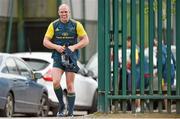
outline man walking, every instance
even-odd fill
[[[48,28],[43,41],[43,45],[47,48],[53,50],[52,55],[53,60],[54,60],[52,72],[54,90],[59,102],[59,111],[57,115],[58,116],[65,116],[64,111],[65,105],[63,101],[63,92],[60,83],[63,73],[65,72],[66,77],[66,81],[68,94],[67,93],[68,107],[68,116],[73,116],[74,104],[75,100],[75,96],[74,83],[75,73],[77,73],[79,69],[77,65],[77,61],[79,57],[79,49],[83,48],[84,47],[89,44],[89,39],[86,32],[83,27],[81,23],[72,19],[70,19],[70,9],[68,5],[66,4],[61,4],[58,9],[59,19],[55,20],[56,21],[51,22]]]

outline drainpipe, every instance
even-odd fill
[[[9,0],[9,5],[8,12],[9,18],[8,29],[8,33],[6,47],[6,52],[9,53],[10,52],[11,42],[11,37],[12,33],[11,35],[12,31],[12,27],[13,19],[13,0]]]
[[[83,14],[82,18],[83,16],[82,20],[82,24],[84,27],[84,29],[86,29],[85,20],[85,16],[86,12],[85,9],[86,11],[85,6],[85,0],[82,0],[82,8]],[[82,48],[82,62],[85,63],[86,63],[86,49],[84,48]]]
[[[72,0],[70,0],[70,4],[71,14],[71,18],[75,18],[74,17],[73,7]]]
[[[57,0],[57,11],[58,11],[59,6],[60,5],[62,4],[62,0]],[[59,17],[58,12],[57,13],[57,14]]]
[[[18,22],[17,26],[18,34],[18,52],[26,51],[25,50],[25,46],[24,31],[24,8],[23,10],[24,6],[23,7],[24,3],[24,0],[18,0]]]

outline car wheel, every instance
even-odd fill
[[[48,116],[49,108],[48,96],[45,94],[43,94],[41,99],[39,112],[38,113],[37,115],[40,116],[44,117]]]
[[[93,102],[90,110],[88,110],[88,114],[89,114],[93,113],[97,111],[97,105],[98,95],[97,91],[94,93]]]
[[[58,106],[57,108],[53,108],[52,111],[52,116],[56,116],[58,112]]]
[[[9,93],[7,97],[7,102],[6,102],[4,110],[1,110],[0,115],[0,116],[7,117],[12,117],[14,112],[14,101],[13,97],[11,93]]]

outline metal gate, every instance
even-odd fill
[[[136,112],[136,102],[140,102],[140,106],[141,112],[153,112],[157,110],[160,112],[166,112],[170,113],[175,110],[179,115],[180,111],[180,71],[180,67],[178,63],[180,59],[176,52],[180,47],[180,32],[180,16],[175,12],[180,10],[180,1],[170,0],[99,0],[98,3],[98,92],[99,96],[98,101],[98,109],[100,112],[119,111],[125,112],[128,111]],[[176,76],[174,85],[171,85],[171,57],[172,53],[171,51],[172,47],[175,47],[176,63]],[[167,89],[163,89],[164,85],[162,60],[163,54],[162,47],[166,45],[167,58],[166,59],[167,73],[166,77]],[[127,38],[131,37],[130,59],[130,71],[127,66],[128,62],[127,57],[129,55],[127,45]],[[140,82],[137,84],[137,66],[136,59],[137,51],[138,49],[139,65],[139,76]],[[144,61],[147,60],[148,72],[146,72],[144,68],[145,66]],[[154,46],[155,38],[158,42],[156,49]],[[157,51],[159,55],[155,55],[154,51]],[[138,84],[140,88],[136,88]],[[152,57],[156,56],[155,59]],[[129,76],[130,78],[130,84],[129,81]]]

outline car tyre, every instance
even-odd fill
[[[1,110],[0,112],[0,116],[7,117],[12,117],[14,112],[14,101],[13,96],[10,92],[7,97],[7,99],[4,110]]]
[[[37,112],[37,116],[47,117],[49,112],[49,107],[48,96],[45,94],[43,94],[40,102],[40,108],[38,114]]]
[[[58,112],[58,107],[56,108],[52,108],[52,116],[56,116]]]
[[[95,91],[93,99],[93,102],[90,110],[88,110],[88,114],[91,114],[97,111],[97,103],[98,97],[98,93],[99,92]]]

